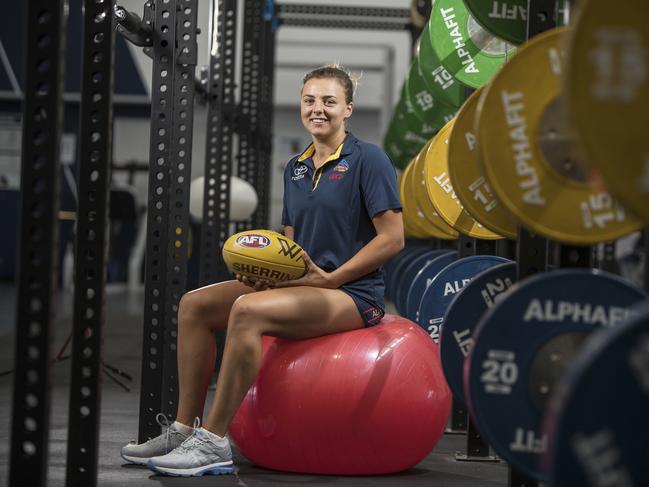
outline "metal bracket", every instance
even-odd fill
[[[116,31],[134,45],[142,47],[149,47],[153,45],[152,34],[153,28],[154,10],[152,2],[145,2],[142,20],[137,14],[133,13],[118,5],[114,5],[113,14]]]

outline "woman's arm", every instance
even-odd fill
[[[354,256],[334,271],[328,274],[333,288],[337,288],[346,283],[359,278],[377,269],[395,255],[401,251],[404,246],[404,233],[402,215],[401,211],[389,210],[376,214],[372,219],[377,235],[369,242]]]
[[[284,234],[288,239],[294,240],[294,228],[291,226],[283,226]]]

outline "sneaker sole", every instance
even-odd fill
[[[122,454],[119,455],[126,461],[131,464],[141,465],[146,466],[151,457],[134,457]]]
[[[227,462],[217,463],[201,467],[189,469],[176,469],[165,467],[156,466],[153,462],[148,462],[147,467],[154,472],[166,476],[187,477],[209,475],[219,475],[234,474],[234,467],[233,462]]]

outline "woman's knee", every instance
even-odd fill
[[[212,296],[209,296],[201,290],[187,292],[182,296],[179,304],[178,315],[179,327],[185,327],[206,326],[213,329],[218,327],[219,322],[223,321],[223,313],[227,318],[227,311],[220,309],[219,301]]]
[[[265,320],[258,302],[255,298],[255,293],[241,296],[236,299],[233,304],[230,313],[228,328],[240,332],[259,329]]]

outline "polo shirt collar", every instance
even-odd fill
[[[353,146],[357,140],[351,132],[346,132],[346,137],[335,152],[328,158],[326,162],[332,161],[344,156],[351,154]],[[314,154],[315,150],[313,143],[311,143],[298,157],[295,162],[303,162]]]

